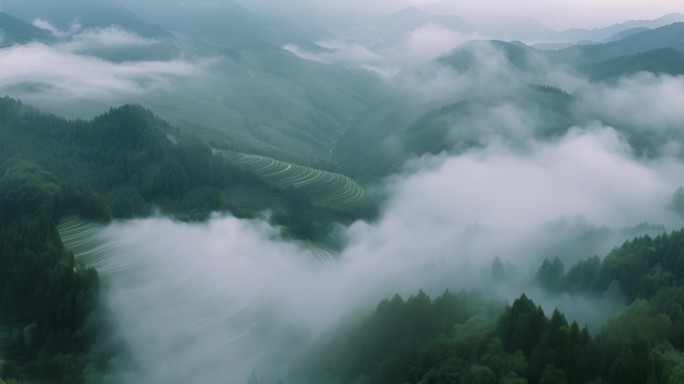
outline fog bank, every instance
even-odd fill
[[[162,218],[116,222],[97,233],[98,241],[110,247],[96,264],[106,284],[104,300],[112,310],[118,336],[130,349],[130,361],[121,361],[112,374],[117,381],[160,383],[172,381],[243,382],[254,372],[271,378],[284,374],[288,362],[317,334],[351,313],[372,310],[380,300],[398,293],[408,296],[422,289],[434,296],[446,290],[477,289],[510,301],[524,292],[551,312],[557,306],[597,331],[607,316],[618,312],[624,305],[612,299],[557,297],[544,293],[531,282],[544,257],[561,256],[568,267],[579,258],[604,253],[628,236],[618,230],[645,221],[677,227],[682,221],[667,209],[669,195],[678,187],[676,175],[683,173],[683,165],[673,158],[650,162],[636,157],[623,139],[614,129],[598,125],[572,130],[556,142],[529,142],[529,151],[521,152],[500,142],[457,156],[427,156],[407,164],[405,173],[388,180],[387,187],[391,196],[378,223],[359,222],[342,231],[349,244],[336,258],[333,266],[318,259],[308,246],[280,239],[278,230],[262,219],[244,220],[220,215],[204,224],[185,224]],[[490,266],[496,256],[512,269],[505,281],[493,279]],[[572,252],[562,252],[576,242],[583,245]],[[587,234],[604,234],[586,242]],[[598,227],[615,229],[601,232]]]

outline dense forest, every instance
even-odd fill
[[[106,222],[114,218],[127,218],[152,214],[157,211],[185,220],[205,220],[211,212],[226,211],[240,217],[252,216],[256,213],[234,205],[221,193],[225,188],[236,185],[263,188],[282,197],[283,205],[273,206],[272,221],[283,228],[284,235],[300,238],[314,238],[325,234],[325,227],[336,220],[354,220],[354,214],[314,206],[306,196],[293,189],[276,189],[246,170],[213,153],[210,147],[191,137],[187,137],[140,106],[128,105],[110,111],[90,121],[71,121],[41,112],[6,96],[0,102],[0,342],[5,360],[0,377],[7,379],[48,379],[57,382],[82,382],[85,368],[95,370],[100,360],[89,350],[106,327],[105,315],[98,307],[98,273],[75,262],[73,253],[64,248],[55,225],[64,215],[78,215],[89,220]]]
[[[658,384],[684,383],[684,227],[684,119],[684,2],[593,2],[321,1],[0,0],[0,384],[236,383],[257,384]]]
[[[57,214],[73,213],[90,220],[108,221],[112,219],[148,215],[156,211],[184,220],[204,220],[211,212],[226,211],[240,217],[251,217],[258,211],[236,205],[223,192],[228,188],[238,186],[264,190],[280,198],[279,203],[267,207],[275,213],[272,217],[274,223],[284,227],[284,233],[296,237],[309,239],[322,237],[334,221],[348,221],[367,214],[367,212],[348,212],[312,205],[307,195],[293,188],[280,188],[266,182],[248,170],[214,153],[211,147],[171,126],[139,105],[127,105],[110,111],[90,121],[71,121],[44,113],[5,96],[0,103],[0,170],[35,168],[57,189],[58,203]]]
[[[184,135],[143,108],[130,105],[114,109],[90,121],[71,121],[42,113],[11,98],[0,99],[0,233],[0,337],[4,359],[0,376],[8,381],[43,380],[72,383],[85,382],[87,376],[101,371],[106,358],[116,352],[99,342],[107,327],[106,314],[98,305],[99,281],[97,272],[79,264],[61,242],[55,223],[63,216],[77,214],[89,220],[103,221],[149,214],[157,209],[185,220],[204,219],[211,211],[229,211],[246,217],[253,213],[235,206],[221,192],[230,185],[248,185],[273,189],[258,177],[215,154],[209,146]],[[478,292],[445,293],[433,300],[422,292],[405,300],[398,296],[380,303],[372,315],[322,336],[293,369],[292,381],[317,383],[675,383],[684,380],[684,260],[684,230],[652,237],[638,237],[613,250],[603,259],[593,256],[567,269],[559,259],[545,260],[538,270],[535,283],[554,294],[599,295],[618,290],[629,307],[625,313],[609,321],[598,334],[591,335],[584,325],[570,321],[559,310],[547,314],[524,294],[509,306]],[[293,236],[305,238],[320,230],[312,226],[324,216],[339,221],[340,214],[317,207],[294,189],[276,190],[288,203],[272,217]],[[497,273],[496,261],[492,273]]]
[[[592,335],[582,323],[570,322],[558,309],[548,314],[524,294],[509,305],[490,299],[485,295],[473,292],[445,293],[433,300],[422,292],[405,300],[398,296],[381,302],[370,316],[322,337],[294,370],[294,382],[329,383],[422,383],[426,384],[469,383],[635,383],[684,383],[684,230],[651,238],[647,236],[634,239],[613,250],[603,260],[593,257],[580,262],[566,271],[559,260],[546,260],[538,270],[536,282],[557,293],[603,295],[616,285],[623,294],[629,308],[616,318],[610,319],[598,334]]]

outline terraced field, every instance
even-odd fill
[[[89,267],[94,267],[105,280],[115,274],[119,278],[123,275],[140,276],[150,273],[156,273],[153,267],[154,260],[159,258],[160,247],[163,242],[170,240],[165,238],[165,234],[161,231],[152,239],[148,233],[143,238],[139,232],[131,231],[124,237],[117,240],[111,240],[112,236],[108,236],[108,228],[100,224],[87,221],[77,217],[71,217],[61,220],[58,226],[59,233],[65,247],[74,253],[78,261]],[[308,250],[311,256],[330,268],[335,267],[335,258],[330,251],[314,243],[298,242],[300,246]],[[0,343],[4,334],[0,327]]]
[[[122,272],[131,273],[145,273],[145,266],[149,264],[155,251],[160,245],[161,237],[152,242],[147,236],[144,241],[133,233],[125,238],[115,241],[110,240],[102,233],[107,229],[99,224],[83,220],[77,217],[72,217],[61,220],[57,229],[66,248],[74,253],[78,261],[89,267],[95,268],[101,277],[106,278],[111,275]],[[121,254],[121,250],[135,248],[135,254]]]
[[[255,367],[266,357],[278,353],[289,353],[290,337],[274,338],[272,333],[281,329],[281,320],[274,321],[272,297],[279,297],[283,284],[289,284],[278,267],[280,257],[292,257],[295,249],[301,256],[312,261],[312,275],[335,267],[334,255],[318,245],[302,242],[287,245],[265,243],[256,249],[252,239],[242,243],[234,238],[246,223],[227,218],[219,218],[212,222],[190,224],[157,218],[117,221],[105,226],[71,217],[61,221],[58,228],[65,246],[74,251],[77,261],[96,268],[102,277],[102,304],[111,309],[110,319],[123,343],[135,350],[135,356],[146,362],[161,355],[165,358],[164,364],[182,366],[193,359],[199,359],[209,372],[218,372],[209,382],[245,382]],[[125,373],[142,376],[129,380],[113,380],[119,382],[192,382],[196,371],[188,369],[188,374],[182,378],[168,376],[166,369]],[[295,313],[302,298],[300,292],[310,291],[303,287],[290,296],[285,296],[283,313]],[[263,262],[275,262],[273,269],[264,268]],[[227,361],[240,361],[239,365],[226,365]],[[193,348],[177,348],[190,342]],[[0,327],[0,344],[4,334]],[[312,318],[312,324],[320,320]],[[240,379],[224,379],[233,376]]]
[[[314,205],[350,211],[361,210],[368,204],[367,196],[363,188],[349,177],[339,174],[281,161],[263,156],[246,154],[232,151],[218,151],[236,163],[255,173],[269,183],[280,188],[287,188],[292,187],[308,195]]]
[[[272,191],[267,190],[267,188],[263,188],[244,186],[235,186],[223,191],[223,196],[238,207],[245,208],[257,211],[261,211],[269,209],[273,207],[281,205],[285,203],[285,199]]]

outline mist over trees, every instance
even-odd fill
[[[684,381],[684,182],[684,109],[684,17],[681,3],[648,4],[637,0],[608,9],[601,4],[558,2],[551,13],[548,4],[513,5],[495,0],[473,5],[415,1],[342,2],[184,1],[5,1],[0,12],[0,94],[0,153],[0,383],[234,382],[241,383],[676,383]],[[620,23],[565,29],[588,12]],[[627,20],[639,11],[648,12],[650,20]],[[492,8],[509,14],[490,15]]]
[[[405,300],[398,296],[381,302],[371,315],[330,335],[324,335],[294,369],[294,376],[305,382],[345,382],[494,383],[500,382],[541,383],[584,383],[613,382],[617,383],[676,382],[681,379],[681,349],[684,321],[681,315],[682,275],[670,264],[683,257],[680,248],[682,231],[671,234],[634,239],[615,249],[601,261],[596,257],[581,261],[564,273],[562,263],[557,259],[544,261],[537,274],[540,285],[557,294],[568,291],[574,294],[609,294],[613,288],[625,293],[624,301],[631,304],[625,313],[609,321],[599,333],[594,335],[575,321],[569,322],[557,308],[549,315],[524,294],[508,305],[475,293],[445,293],[432,300],[422,292]],[[493,273],[499,269],[495,263]]]

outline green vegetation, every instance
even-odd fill
[[[506,68],[486,75],[508,92],[463,92],[464,100],[439,100],[387,95],[381,80],[372,73],[304,59],[280,47],[291,42],[318,52],[337,50],[319,47],[294,24],[261,18],[234,2],[209,12],[193,10],[175,23],[178,35],[143,21],[117,4],[86,7],[79,1],[67,7],[44,0],[25,21],[50,14],[59,28],[66,31],[77,16],[83,28],[105,28],[115,24],[152,42],[136,48],[91,48],[83,54],[115,61],[213,57],[195,68],[202,76],[174,79],[173,87],[160,87],[137,97],[177,127],[137,105],[125,105],[88,121],[72,121],[38,111],[10,98],[0,98],[0,382],[78,383],[97,382],[120,349],[104,340],[109,327],[106,310],[99,300],[101,281],[122,269],[122,262],[106,256],[115,243],[102,243],[92,234],[111,219],[165,214],[184,221],[204,221],[213,212],[229,212],[244,219],[265,212],[284,237],[296,240],[331,267],[336,262],[328,249],[340,245],[328,236],[336,224],[376,216],[376,208],[358,181],[374,182],[399,170],[411,158],[440,153],[459,154],[491,144],[493,138],[510,135],[512,145],[561,137],[572,127],[592,126],[594,120],[618,128],[639,157],[657,153],[673,138],[681,142],[681,131],[656,133],[586,108],[576,96],[557,88],[532,83],[555,65],[572,68],[592,81],[609,82],[641,71],[673,75],[684,74],[684,23],[618,35],[611,42],[544,52],[517,42],[470,42],[437,61],[464,78],[482,76],[482,53],[500,52],[493,64]],[[684,229],[670,234],[636,238],[611,251],[604,259],[594,256],[567,268],[558,257],[543,261],[532,281],[548,294],[619,299],[630,307],[595,334],[557,310],[546,312],[524,294],[509,305],[479,293],[449,292],[432,299],[422,292],[405,300],[399,296],[381,302],[373,313],[325,334],[301,358],[288,380],[315,383],[574,383],[683,383],[684,371]],[[33,41],[54,42],[54,35],[0,11],[0,46]],[[387,36],[402,39],[412,12],[394,14],[396,30]],[[147,244],[127,266],[144,267],[157,244]],[[684,213],[684,189],[674,194],[670,209]],[[41,92],[41,84],[21,83],[7,89]],[[500,259],[491,267],[496,279],[507,278]],[[183,20],[202,20],[194,27]]]
[[[640,72],[648,72],[656,74],[679,75],[684,74],[684,53],[676,49],[670,47],[651,50],[633,55],[620,57],[584,66],[583,68],[589,76],[591,80],[598,81],[613,81],[625,76],[631,75]]]
[[[295,172],[281,182],[249,167],[250,163],[233,157],[232,161],[214,153],[211,148],[168,124],[141,107],[131,105],[112,110],[90,122],[65,120],[51,115],[45,115],[16,101],[6,98],[0,101],[0,113],[3,123],[0,127],[0,163],[3,169],[13,162],[20,160],[41,168],[59,191],[63,201],[58,214],[76,214],[91,220],[106,220],[148,214],[157,208],[182,220],[202,220],[214,211],[229,211],[241,217],[250,216],[264,209],[275,211],[274,222],[286,227],[287,234],[304,238],[321,238],[333,221],[345,221],[372,215],[372,207],[367,202],[360,186],[346,177],[306,167],[290,166]]]
[[[277,160],[268,157],[238,153],[230,151],[221,152],[234,163],[239,165],[257,175],[273,187],[283,189],[291,188],[305,195],[311,200],[312,204],[335,209],[363,212],[368,210],[369,202],[362,187],[350,178],[343,175]]]
[[[602,261],[595,257],[583,261],[566,271],[558,259],[544,262],[537,275],[538,282],[550,292],[594,295],[609,294],[615,285],[631,305],[622,315],[608,321],[599,334],[593,335],[575,322],[569,322],[558,309],[549,316],[524,294],[509,306],[490,301],[483,295],[463,292],[456,294],[448,292],[433,300],[422,292],[406,301],[398,296],[380,303],[374,313],[362,320],[322,337],[294,369],[292,382],[331,383],[650,383],[679,383],[683,380],[684,354],[684,230],[665,235],[636,238],[615,249]]]
[[[332,142],[343,133],[349,119],[357,116],[376,100],[383,89],[378,79],[366,72],[336,67],[303,59],[276,46],[230,51],[221,45],[208,47],[224,54],[212,69],[212,74],[204,78],[179,81],[178,90],[154,92],[140,101],[162,117],[216,148],[258,154],[304,165],[320,168],[316,163],[327,162]]]
[[[0,377],[19,379],[48,379],[57,382],[80,382],[85,365],[93,361],[87,356],[99,330],[96,324],[99,285],[97,272],[91,268],[86,269],[75,262],[73,253],[67,251],[63,246],[55,226],[56,217],[64,201],[59,187],[45,170],[35,164],[19,161],[8,161],[0,173],[0,264],[0,322],[3,335],[1,344],[3,357],[6,361],[1,367]]]
[[[361,181],[372,181],[399,171],[408,159],[424,155],[441,153],[458,154],[477,148],[486,147],[494,137],[507,134],[508,122],[502,121],[500,126],[496,126],[498,114],[505,114],[508,109],[517,109],[542,117],[530,122],[528,129],[540,138],[549,139],[562,136],[573,126],[580,126],[587,122],[585,117],[578,116],[575,110],[575,98],[561,89],[536,84],[521,86],[514,99],[508,98],[501,100],[482,100],[475,97],[434,108],[433,104],[415,105],[395,100],[376,106],[351,123],[347,131],[340,139],[333,153],[333,161],[339,164],[339,171]]]
[[[356,183],[342,176],[305,167],[290,166],[298,171],[282,183],[214,153],[210,147],[180,132],[141,107],[129,105],[112,110],[90,121],[71,121],[45,114],[12,99],[4,98],[0,100],[0,333],[2,355],[5,360],[0,377],[21,380],[44,380],[73,383],[85,381],[84,372],[98,371],[110,352],[92,351],[91,347],[106,328],[103,311],[98,308],[99,277],[95,270],[75,262],[72,251],[80,252],[92,245],[86,231],[97,229],[97,222],[150,214],[156,209],[184,220],[205,219],[212,211],[229,211],[240,216],[249,216],[263,209],[273,210],[272,220],[283,227],[284,235],[306,239],[322,239],[333,222],[353,220],[363,214],[360,202],[364,192]],[[79,227],[79,220],[66,220],[60,229],[64,240],[73,250],[65,249],[55,224],[66,215],[87,219],[89,228]],[[99,249],[89,248],[88,266],[98,267]],[[332,190],[343,186],[348,189],[336,194]],[[102,274],[111,272],[103,267]]]

